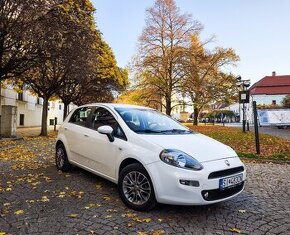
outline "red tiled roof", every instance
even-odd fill
[[[282,76],[267,76],[262,79],[253,85],[250,89],[250,93],[251,95],[262,94],[269,94],[267,95],[276,94],[290,94],[290,75],[284,75]]]

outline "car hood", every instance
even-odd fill
[[[148,135],[144,134],[140,135],[141,138],[147,141],[160,146],[165,149],[177,149],[182,151],[190,155],[200,162],[212,161],[224,158],[233,157],[237,156],[234,150],[228,146],[221,143],[211,138],[204,135],[197,133],[192,134],[184,134],[162,135]]]

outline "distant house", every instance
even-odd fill
[[[41,124],[42,113],[43,103],[43,99],[32,94],[28,91],[23,91],[19,93],[12,88],[14,87],[9,86],[7,88],[1,89],[0,115],[2,111],[2,105],[11,105],[17,107],[17,116],[16,121],[17,123],[17,127],[27,127],[40,126]],[[57,123],[60,124],[63,122],[63,113],[64,105],[59,99],[54,101],[49,101],[48,108],[48,125],[53,125],[54,119],[57,118]],[[75,105],[70,105],[69,110],[75,107]]]
[[[272,76],[266,76],[251,86],[250,91],[250,95],[253,101],[256,101],[258,105],[272,105],[274,106],[283,104],[282,103],[282,102],[286,95],[290,94],[290,75],[276,75],[276,72],[272,72]]]
[[[245,105],[245,114],[246,118],[249,122],[253,122],[252,101],[256,101],[258,106],[263,106],[267,107],[270,106],[274,107],[277,106],[281,106],[283,100],[290,92],[290,75],[276,75],[276,72],[272,72],[272,76],[266,76],[257,82],[252,85],[249,89],[250,95],[250,103]],[[237,120],[242,121],[243,113],[242,105],[238,103],[235,103],[223,109],[234,111],[233,112],[236,114]]]

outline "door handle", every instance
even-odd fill
[[[89,135],[85,134],[84,135],[85,137],[89,137]]]
[[[64,130],[68,130],[67,126],[66,128],[65,126]]]

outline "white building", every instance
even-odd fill
[[[8,87],[4,89],[2,87],[1,91],[0,116],[1,114],[1,106],[6,105],[17,106],[17,127],[30,127],[41,126],[42,111],[43,105],[43,99],[36,96],[32,94],[28,91],[24,91],[21,93],[16,92],[13,88],[8,86]],[[49,101],[48,116],[48,125],[53,125],[53,120],[57,117],[57,124],[61,124],[63,121],[63,113],[64,105],[59,99],[54,101]],[[69,110],[76,106],[70,105]]]
[[[282,104],[283,99],[289,94],[290,94],[290,75],[276,75],[276,72],[272,72],[272,76],[266,76],[262,79],[253,85],[250,89],[250,93],[252,100],[257,102],[257,105],[272,106],[281,106]]]
[[[251,124],[253,121],[253,114],[252,101],[256,101],[258,108],[269,108],[269,107],[273,108],[277,107],[282,106],[282,102],[285,97],[290,93],[290,75],[276,75],[276,72],[272,72],[272,76],[266,76],[251,86],[250,90],[250,103],[245,105],[246,113],[246,118]],[[242,121],[243,113],[242,104],[237,103],[227,107],[226,109],[236,112],[239,110],[240,117],[240,121]]]

